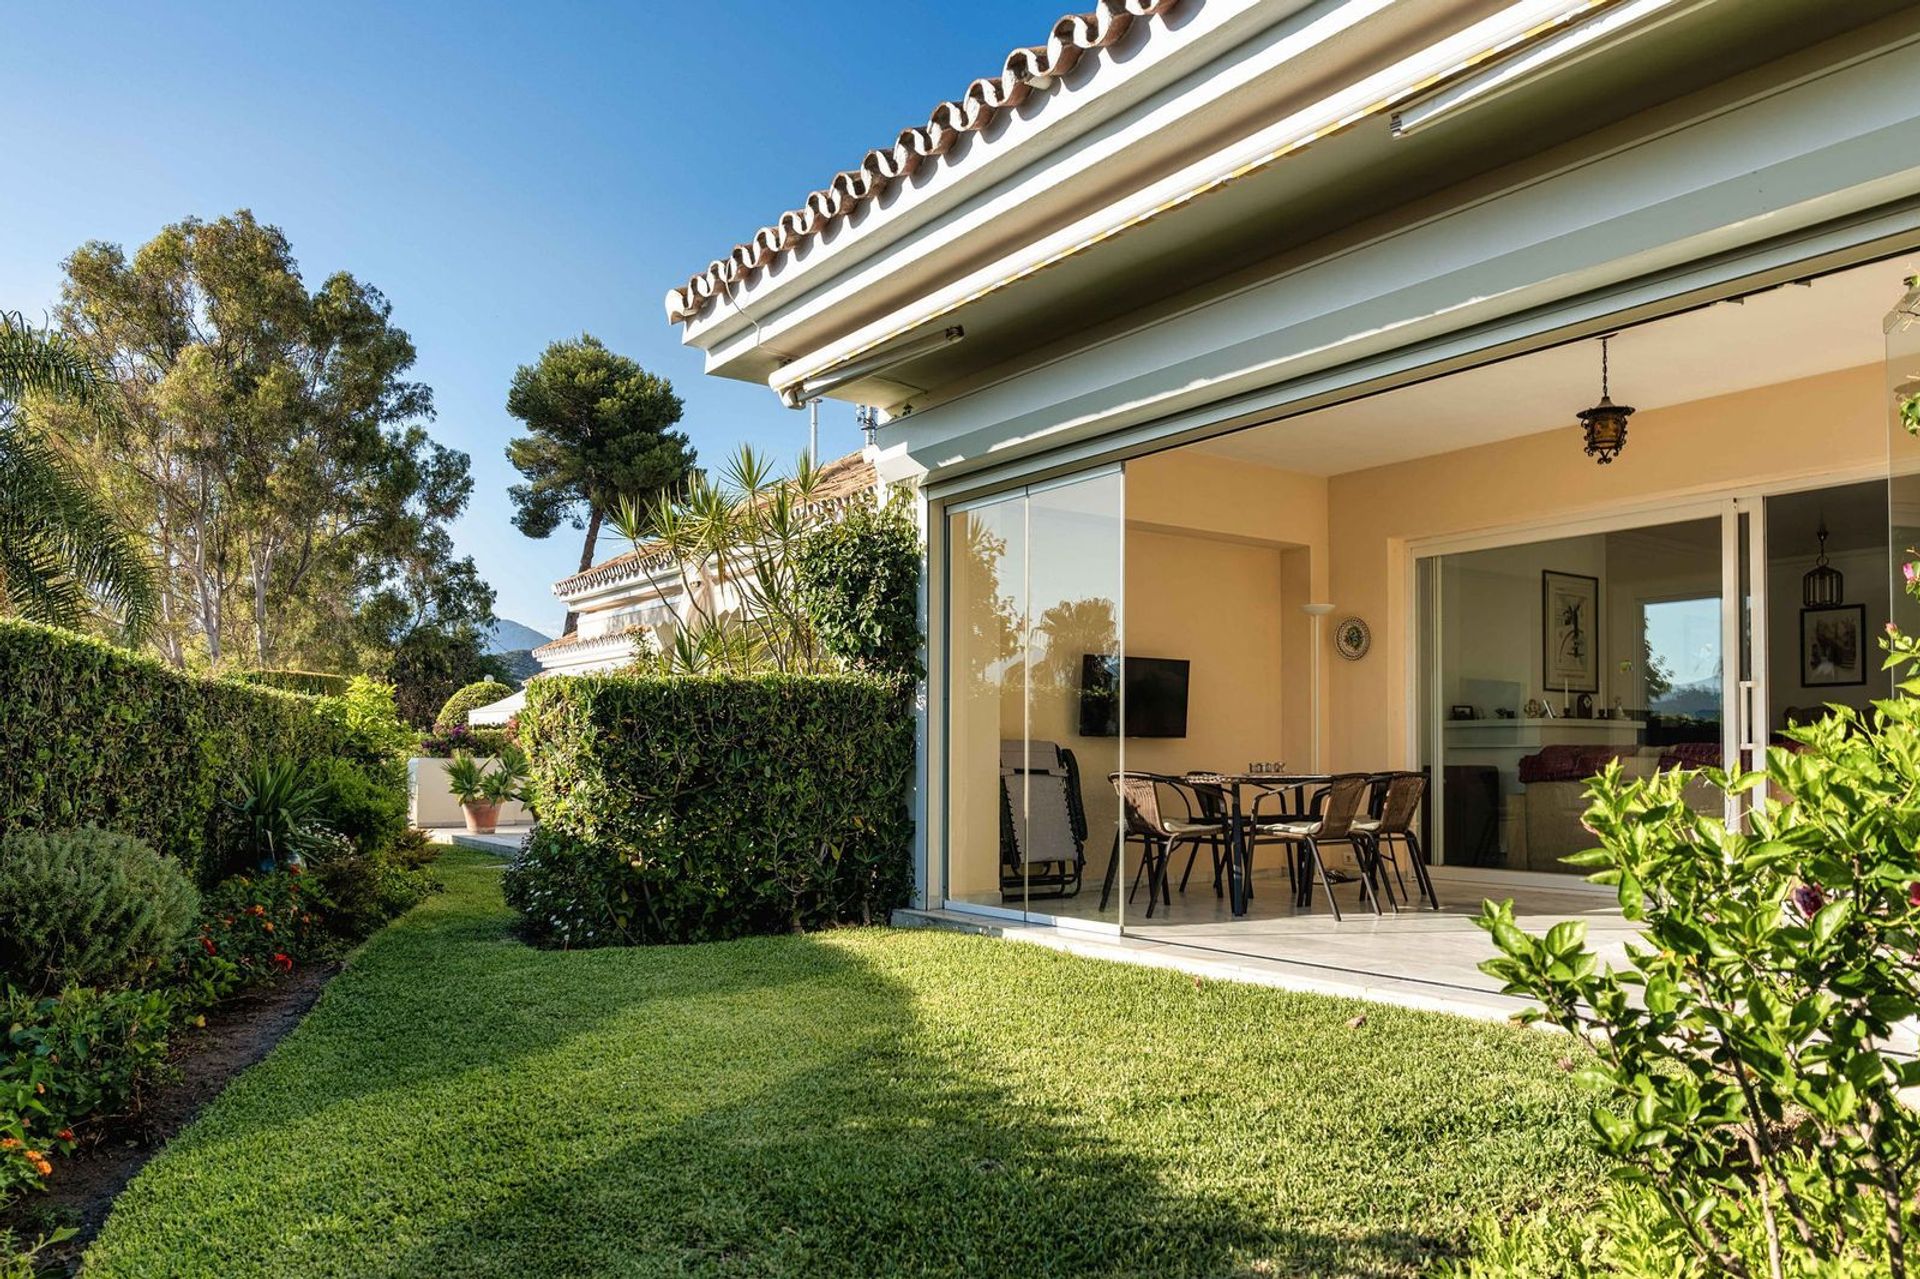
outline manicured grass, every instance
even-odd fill
[[[373,940],[336,981],[307,1022],[135,1180],[88,1257],[90,1279],[296,1277],[807,1275],[1387,1275],[1417,1272],[1434,1251],[1455,1246],[1475,1213],[1583,1201],[1598,1173],[1579,1145],[1582,1105],[1555,1060],[1567,1047],[1545,1035],[1082,960],[1023,945],[947,934],[872,930],[696,946],[563,954],[529,950],[512,939],[491,860],[465,853],[444,863],[449,890]]]

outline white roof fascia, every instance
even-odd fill
[[[1498,13],[1420,49],[1225,148],[1208,155],[922,297],[911,306],[873,322],[781,368],[772,383],[777,390],[815,376],[948,314],[959,306],[1181,204],[1205,192],[1373,114],[1542,27],[1591,10],[1593,0],[1519,0]],[[1349,27],[1348,5],[1286,36],[1289,61]],[[1163,128],[1165,121],[1141,121],[1141,128]],[[1390,7],[1393,0],[1375,0],[1375,9]]]
[[[1105,436],[1283,386],[1305,387],[1393,351],[1509,320],[1693,263],[1732,254],[1920,196],[1920,84],[1911,76],[1910,42],[1728,105],[1665,132],[1475,202],[1300,261],[1278,275],[1061,354],[882,428],[882,446],[905,444],[932,473],[934,485],[989,462]]]
[[[683,325],[682,341],[713,354],[745,332],[752,346],[754,327],[811,290],[819,288],[976,198],[978,193],[1044,162],[1045,158],[1271,25],[1308,6],[1314,0],[1213,0],[1178,12],[1179,31],[1154,33],[1124,62],[1102,55],[1038,91],[1046,98],[1034,109],[1006,111],[990,132],[972,135],[960,158],[938,157],[932,181],[901,180],[854,219],[843,219],[825,235],[811,239],[801,253],[788,252],[732,292]],[[1372,9],[1396,0],[1346,0]]]

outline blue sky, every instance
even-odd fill
[[[13,124],[0,194],[0,308],[43,314],[57,301],[61,259],[89,238],[136,247],[169,221],[247,208],[286,231],[311,285],[338,268],[381,287],[420,351],[416,372],[437,394],[436,438],[472,454],[476,494],[455,535],[498,592],[497,612],[554,633],[563,611],[547,586],[577,563],[579,534],[565,527],[544,542],[525,539],[509,524],[506,385],[552,339],[589,331],[673,382],[688,405],[684,424],[704,459],[718,461],[743,439],[790,459],[805,446],[805,415],[782,409],[767,388],[707,378],[662,317],[663,292],[981,75],[997,71],[1011,46],[1038,42],[1071,0],[849,0],[596,4],[45,4],[0,0],[0,74]],[[823,455],[858,446],[849,406],[823,406]]]

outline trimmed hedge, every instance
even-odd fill
[[[506,878],[507,893],[533,939],[564,945],[700,941],[877,921],[907,902],[911,890],[909,789],[915,757],[911,707],[899,683],[867,675],[662,677],[615,674],[532,681],[520,733],[532,759],[531,794],[541,823]]]
[[[236,673],[230,677],[238,682],[316,696],[342,697],[348,689],[349,676],[331,673],[278,669],[263,669]]]
[[[371,762],[374,750],[346,724],[346,707],[339,702],[219,679],[188,676],[153,660],[76,633],[16,620],[0,620],[0,833],[17,829],[63,829],[93,825],[138,836],[162,853],[176,857],[203,886],[213,884],[244,853],[233,843],[234,826],[220,801],[255,760],[277,758],[319,762],[343,757]]]

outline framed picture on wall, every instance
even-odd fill
[[[1863,685],[1867,678],[1867,654],[1865,650],[1865,605],[1844,605],[1801,610],[1801,682],[1804,687]]]
[[[1598,610],[1599,580],[1595,577],[1547,570],[1542,573],[1543,607],[1543,685],[1548,692],[1599,693],[1599,625]]]

